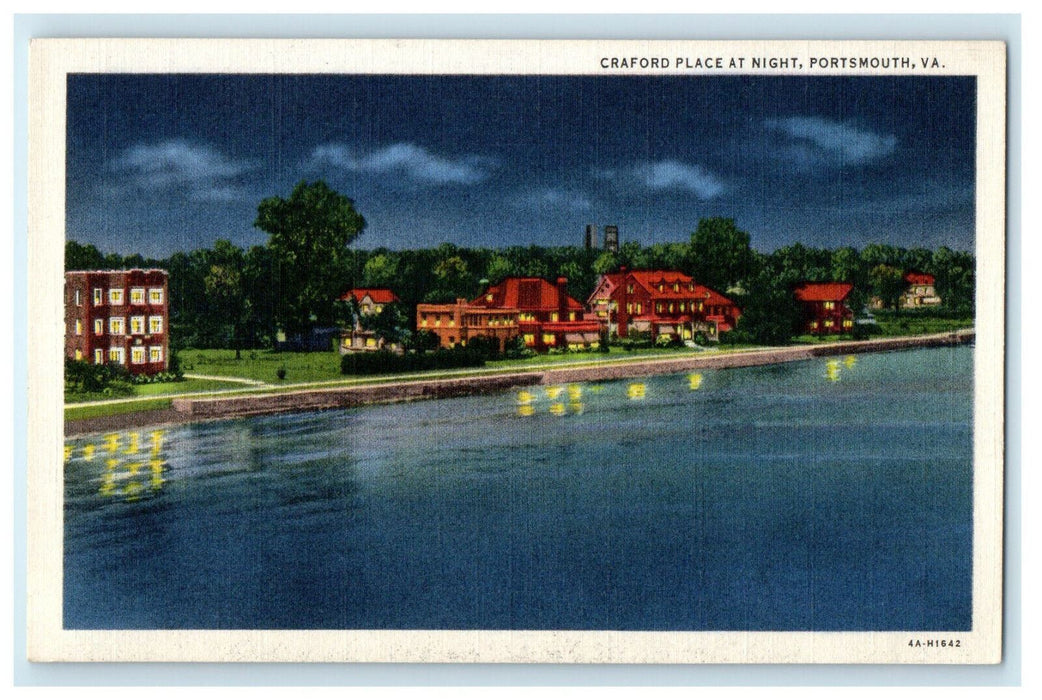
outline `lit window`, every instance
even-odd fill
[[[120,364],[124,364],[124,352],[125,352],[123,348],[109,348],[109,361]]]
[[[674,312],[674,308],[675,308],[673,303],[670,303],[668,307],[668,310],[670,314],[673,314]]]
[[[558,312],[554,311],[556,312],[551,312],[550,317],[550,321],[552,322],[556,322],[559,320],[559,316]]]
[[[679,283],[675,282],[673,285],[673,291],[675,292],[679,292]]]
[[[93,302],[95,306],[103,304],[103,290],[100,288],[93,288]]]
[[[80,290],[76,289],[75,291],[74,289],[74,303],[76,306],[80,306],[81,304]]]
[[[109,319],[109,334],[124,334],[125,330],[124,321],[123,317],[113,317]]]
[[[425,315],[421,320],[420,326],[424,328],[428,326],[428,321]]]
[[[132,288],[130,292],[130,298],[131,304],[145,304],[145,288]]]
[[[663,307],[662,302],[661,304],[660,302],[655,304],[655,309],[656,313],[662,313]]]
[[[811,321],[809,325],[809,327],[813,330],[818,328],[818,325],[817,321]]]
[[[130,318],[130,324],[131,334],[143,334],[145,326],[145,316],[136,316]]]
[[[632,284],[628,284],[627,287],[627,293],[633,294],[634,290],[634,285]]]
[[[163,288],[154,288],[149,290],[149,302],[152,304],[163,304]]]
[[[122,305],[124,297],[124,291],[121,289],[109,289],[109,305]]]
[[[145,352],[145,348],[141,346],[136,346],[131,348],[131,364],[144,364],[146,355]]]
[[[845,319],[843,322],[843,326],[846,328],[851,328],[853,325],[853,321],[849,319]]]
[[[831,301],[828,301],[824,302],[824,308],[827,310],[831,310],[835,308],[835,303]]]
[[[94,363],[98,365],[104,364],[104,353],[102,349],[94,349]]]
[[[375,308],[375,313],[381,313],[383,309],[383,306],[381,305],[376,305]]]
[[[544,345],[553,345],[556,343],[556,339],[554,335],[549,333],[543,333],[542,340]]]
[[[153,346],[149,348],[149,358],[150,362],[154,363],[158,363],[163,361],[163,348],[160,346]]]
[[[76,318],[75,323],[75,334],[78,336],[83,334],[83,325],[82,320]]]
[[[626,306],[626,312],[627,314],[631,314],[633,313],[634,305],[631,303],[627,303]]]
[[[104,332],[104,321],[101,319],[94,319],[94,331],[95,335],[102,335]]]
[[[366,339],[366,347],[368,347],[372,348],[377,346],[377,340],[371,337]]]
[[[642,303],[637,303],[635,309],[637,315],[638,313],[638,315],[642,313]]]
[[[823,324],[825,328],[832,328],[834,324],[832,320],[825,320]]]
[[[75,360],[80,361],[78,360],[82,360],[82,350],[78,349],[76,349],[74,353]]]
[[[526,346],[533,346],[535,343],[535,338],[534,334],[523,334],[524,342]]]
[[[569,321],[575,321],[576,319],[576,315],[574,311],[570,312],[569,313]]]
[[[158,334],[163,332],[163,316],[151,316],[149,319],[149,334]]]

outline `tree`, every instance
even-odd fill
[[[368,259],[363,268],[363,278],[364,286],[381,288],[393,286],[399,277],[398,260],[390,254],[381,252]]]
[[[249,306],[243,282],[244,257],[243,251],[226,240],[217,240],[212,253],[213,260],[204,279],[204,287],[213,321],[222,326],[230,327],[231,342],[235,353],[235,359],[241,359],[241,351],[243,343],[243,332],[249,320]]]
[[[873,268],[870,273],[870,277],[875,294],[882,300],[884,305],[892,307],[897,312],[899,308],[901,298],[906,288],[903,272],[899,269],[890,265],[880,264]]]
[[[753,256],[750,244],[750,234],[738,229],[733,219],[716,217],[700,220],[696,230],[691,237],[691,241],[688,268],[694,278],[709,287],[721,291],[725,291],[746,279],[752,271]]]
[[[342,285],[341,270],[349,264],[348,247],[363,231],[366,223],[362,215],[355,210],[352,200],[334,191],[323,181],[309,183],[302,181],[293,190],[288,200],[277,196],[265,199],[258,205],[258,214],[254,226],[269,234],[268,246],[275,257],[275,278],[272,282],[277,288],[276,320],[288,333],[306,332],[315,325],[332,323],[333,305]]]

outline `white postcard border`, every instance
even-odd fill
[[[1001,658],[1003,427],[1005,160],[1005,45],[1000,42],[701,41],[255,40],[54,39],[33,41],[30,60],[29,240],[29,368],[27,582],[28,654],[36,661],[298,661],[686,663],[998,663]],[[65,77],[72,72],[132,72],[564,74],[647,75],[786,74],[787,69],[732,68],[727,61],[737,57],[791,58],[800,75],[977,75],[977,334],[975,360],[973,627],[972,632],[764,633],[755,632],[287,631],[70,631],[61,629],[62,533],[62,385],[62,307],[64,227]],[[940,57],[936,67],[844,69],[810,64],[823,57],[900,57]],[[604,57],[691,58],[678,67],[600,67]],[[908,639],[948,639],[960,637],[962,646],[907,648]],[[721,66],[687,68],[696,57],[723,59]]]

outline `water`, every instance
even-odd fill
[[[228,421],[167,429],[69,440],[66,468],[64,624],[72,629],[478,629],[755,630],[969,630],[971,621],[972,479],[972,348],[911,351],[558,388],[553,399],[541,388],[490,396]]]

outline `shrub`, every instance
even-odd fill
[[[285,380],[287,373],[286,366],[279,366],[276,371],[277,378],[280,380]]]
[[[400,355],[383,350],[375,352],[351,353],[344,355],[341,359],[341,373],[349,375],[367,375],[484,366],[485,360],[481,352],[468,347],[457,347],[449,349],[440,348],[432,352],[425,353],[409,352]]]

